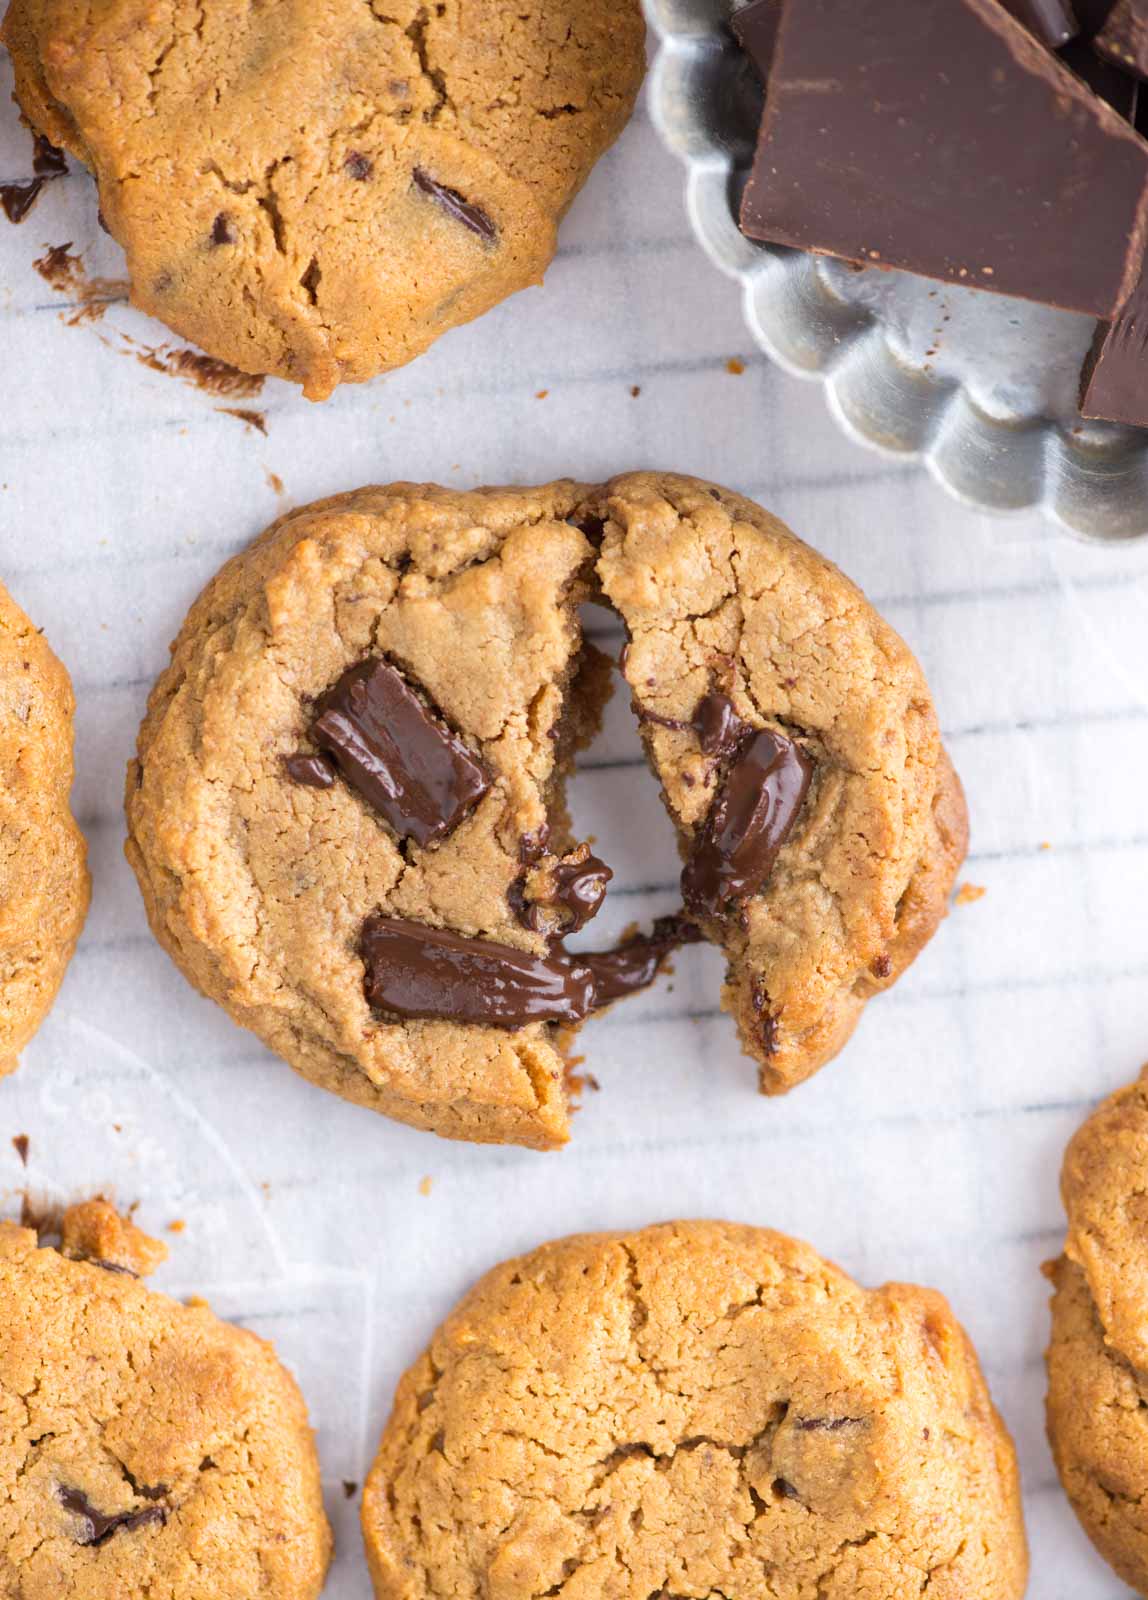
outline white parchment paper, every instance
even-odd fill
[[[702,1214],[771,1225],[804,1236],[864,1281],[916,1280],[942,1287],[971,1332],[1020,1449],[1038,1600],[1104,1600],[1124,1592],[1081,1535],[1059,1490],[1042,1431],[1047,1292],[1038,1267],[1061,1243],[1058,1167],[1065,1142],[1095,1099],[1135,1075],[1148,1050],[1148,544],[1102,549],[1068,543],[1034,519],[995,523],[955,507],[920,473],[859,451],[836,433],[817,390],[778,373],[749,351],[735,295],[692,244],[680,207],[680,174],[641,112],[572,211],[549,281],[445,339],[412,368],[314,407],[275,382],[252,404],[266,413],[267,437],[254,433],[197,390],[139,365],[122,335],[152,346],[179,342],[120,305],[77,327],[31,263],[68,240],[91,275],[116,276],[122,263],[97,226],[93,186],[80,172],[50,187],[22,227],[0,226],[0,574],[71,669],[78,697],[76,809],[90,842],[95,895],[89,923],[54,1014],[0,1093],[0,1213],[15,1214],[23,1187],[47,1199],[108,1190],[172,1245],[158,1288],[206,1294],[218,1310],[270,1335],[302,1381],[316,1425],[340,1551],[328,1591],[337,1600],[369,1600],[356,1523],[357,1495],[397,1377],[459,1294],[496,1260],[566,1232]],[[957,908],[906,980],[872,1006],[844,1056],[785,1101],[764,1101],[716,1003],[721,961],[705,948],[681,953],[672,977],[583,1032],[581,1048],[602,1089],[586,1092],[571,1148],[558,1156],[454,1146],[383,1121],[310,1088],[188,986],[151,938],[122,849],[121,781],[148,691],[189,603],[216,568],[288,504],[400,476],[466,486],[659,466],[700,474],[756,496],[851,574],[921,656],[970,799],[974,841],[965,879],[987,893]],[[617,872],[596,936],[674,907],[674,847],[622,696],[572,788],[574,814]],[[10,74],[0,63],[0,181],[28,173],[30,145],[7,102]],[[22,1132],[32,1141],[27,1171],[9,1141]]]

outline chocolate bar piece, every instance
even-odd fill
[[[398,671],[386,660],[371,658],[347,670],[333,688],[317,700],[311,734],[315,745],[332,757],[344,779],[368,801],[401,838],[410,838],[423,847],[449,835],[492,785],[489,773],[458,735],[424,703]]]
[[[1094,49],[1124,70],[1135,73],[1139,78],[1148,80],[1148,0],[1116,0],[1115,6],[1093,42]]]
[[[1082,416],[1148,427],[1148,282],[1143,271],[1134,288],[1111,322],[1100,324],[1082,373],[1080,408]]]
[[[871,0],[862,13],[835,0],[784,0],[757,157],[743,201],[742,227],[752,237],[995,291],[1107,319],[1121,303],[1148,230],[1148,145],[995,0]]]
[[[1000,4],[1049,48],[1058,49],[1079,33],[1078,19],[1069,0],[1000,0]]]
[[[767,82],[771,71],[782,7],[784,0],[751,0],[731,15],[730,24],[737,39],[758,70],[763,80]]]
[[[1093,45],[1079,38],[1060,51],[1060,59],[1127,122],[1135,127],[1141,86],[1137,79],[1095,53]]]

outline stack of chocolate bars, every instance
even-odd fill
[[[753,0],[733,14],[734,29],[767,87],[755,164],[742,201],[741,227],[753,238],[1011,295],[1096,317],[1097,331],[1081,377],[1080,410],[1086,416],[1148,427],[1148,139],[1148,0],[781,0]]]

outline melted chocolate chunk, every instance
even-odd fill
[[[28,182],[0,185],[0,207],[9,221],[15,224],[21,223],[30,212],[46,183],[67,174],[68,168],[64,154],[41,135],[34,135],[33,176]]]
[[[578,958],[590,968],[594,978],[596,1008],[600,1008],[650,985],[667,959],[682,945],[700,942],[704,937],[696,925],[678,914],[656,920],[652,934],[634,936],[612,951],[582,955]]]
[[[553,889],[545,898],[527,899],[524,878],[517,879],[510,892],[510,902],[520,922],[534,932],[546,933],[553,917],[563,936],[579,931],[596,915],[606,894],[606,886],[613,876],[612,869],[583,847],[570,858],[558,861],[550,871]]]
[[[462,739],[430,711],[394,666],[381,659],[369,659],[347,670],[337,684],[316,702],[316,715],[310,730],[313,741],[333,758],[345,780],[373,806],[397,835],[424,847],[449,835],[490,788],[492,777]]]
[[[344,167],[349,176],[356,181],[366,181],[371,177],[374,169],[372,161],[362,153],[357,151],[348,151],[344,161]]]
[[[757,730],[743,736],[705,822],[698,831],[681,880],[686,909],[698,916],[721,916],[731,903],[757,892],[766,881],[803,804],[812,777],[813,763],[795,743],[770,730]]]
[[[292,781],[298,784],[319,789],[326,789],[333,786],[337,773],[335,766],[325,755],[319,754],[296,753],[285,757],[283,762],[285,770]]]
[[[98,1511],[81,1490],[62,1486],[57,1491],[59,1500],[66,1510],[82,1520],[85,1529],[75,1542],[84,1546],[100,1546],[119,1532],[130,1532],[149,1524],[162,1523],[166,1520],[166,1512],[162,1507],[153,1505],[136,1512],[121,1513],[109,1516]]]
[[[699,702],[692,718],[685,720],[666,717],[649,711],[639,706],[635,707],[641,720],[676,731],[693,731],[697,736],[704,754],[721,757],[731,754],[746,735],[753,729],[738,716],[729,697],[716,691],[707,695]]]
[[[540,958],[505,945],[469,938],[421,924],[377,915],[369,918],[363,929],[360,951],[366,966],[366,995],[375,1010],[405,1018],[439,1019],[514,1029],[539,1021],[573,1023],[583,1020],[595,1006],[595,981],[586,962],[561,952]]]
[[[437,202],[449,216],[489,243],[494,242],[498,236],[497,228],[488,215],[458,192],[437,182],[419,168],[413,170],[413,179],[418,188]]]

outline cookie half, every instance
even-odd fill
[[[102,220],[127,253],[133,303],[215,356],[247,372],[282,376],[322,399],[341,381],[361,381],[410,361],[444,332],[485,312],[514,291],[539,282],[555,251],[557,225],[599,156],[623,129],[644,72],[644,31],[639,0],[386,0],[282,0],[274,5],[238,7],[226,0],[154,4],[146,0],[11,0],[3,32],[15,64],[17,98],[31,126],[87,164],[97,179]]]
[[[73,776],[73,694],[68,674],[45,640],[0,584],[0,1076],[13,1070],[23,1049],[50,1009],[81,931],[91,894],[85,842],[68,809]]]
[[[204,1305],[181,1306],[137,1280],[165,1252],[99,1202],[91,1202],[64,1215],[60,1249],[40,1248],[33,1229],[0,1223],[0,1458],[4,1463],[0,1516],[0,1592],[30,1600],[66,1595],[138,1600],[159,1595],[195,1600],[261,1595],[271,1600],[311,1600],[320,1594],[332,1544],[322,1505],[317,1458],[302,1396],[267,1342],[216,1319]]]
[[[867,1292],[803,1244],[765,1230],[704,1221],[566,1239],[496,1268],[461,1302],[402,1381],[365,1491],[361,1519],[378,1599],[523,1600],[545,1594],[600,1600],[645,1600],[654,1595],[723,1595],[729,1600],[854,1600],[858,1595],[1019,1600],[1025,1586],[1027,1559],[1013,1446],[988,1394],[974,1350],[939,1293],[899,1284]]]
[[[1046,1413],[1050,1442],[1064,1489],[1089,1539],[1125,1582],[1148,1594],[1148,1267],[1148,1209],[1143,1176],[1148,1168],[1148,1068],[1139,1081],[1113,1094],[1081,1127],[1067,1149],[1060,1183],[1069,1225],[1063,1256],[1047,1269],[1054,1285],[1051,1340],[1047,1355],[1049,1384]]]
[[[681,842],[686,910],[728,957],[724,1004],[736,1019],[743,1048],[758,1061],[763,1092],[783,1093],[831,1059],[849,1037],[868,998],[893,984],[936,931],[968,842],[967,814],[960,784],[941,743],[933,701],[918,662],[850,580],[767,511],[728,490],[677,475],[644,473],[614,479],[589,502],[603,529],[598,569],[605,596],[624,618],[630,637],[623,663],[648,754]]]

